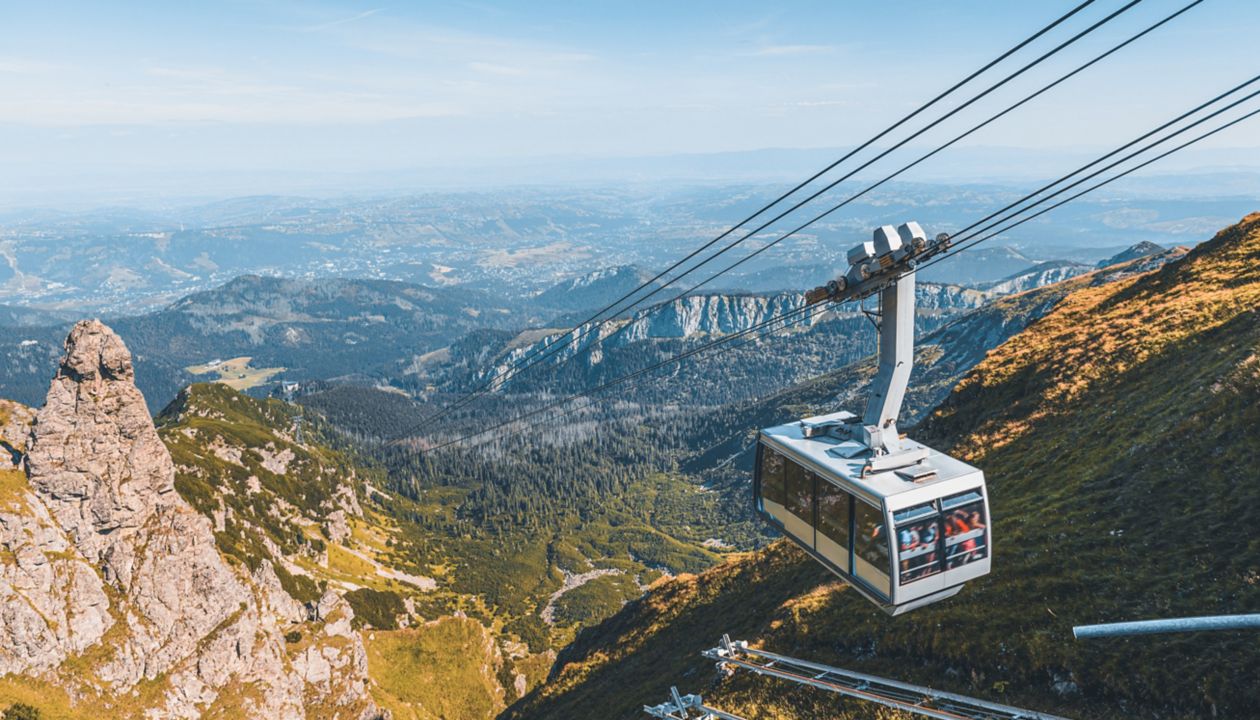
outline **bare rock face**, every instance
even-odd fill
[[[149,417],[143,396],[135,386],[131,358],[121,339],[98,320],[77,323],[66,340],[66,355],[51,385],[45,406],[38,413],[27,456],[29,482],[85,559],[101,568],[105,580],[131,599],[127,620],[131,635],[101,674],[107,682],[129,685],[162,674],[250,598],[248,590],[217,553],[209,523],[174,493],[174,466]]]
[[[331,541],[335,543],[344,543],[351,535],[351,530],[344,510],[339,509],[328,514],[323,524],[323,529]]]
[[[304,617],[302,606],[286,594],[268,563],[251,574],[229,564],[217,549],[210,519],[198,513],[174,491],[175,467],[136,388],[130,355],[120,338],[98,320],[77,323],[66,342],[66,354],[31,431],[25,459],[26,477],[13,470],[0,470],[0,481],[20,486],[0,494],[0,543],[9,555],[0,555],[0,673],[38,673],[75,686],[75,694],[123,695],[143,681],[158,682],[163,689],[154,717],[195,718],[229,700],[231,713],[252,717],[302,718],[311,703],[336,709],[339,717],[372,717],[378,713],[366,695],[366,654],[358,634],[348,632],[350,607],[335,613],[343,622],[305,623],[306,653],[291,660],[284,634]],[[85,678],[58,675],[60,663],[98,644],[107,644]],[[311,652],[325,660],[311,678]]]
[[[15,466],[19,463],[25,448],[30,426],[34,419],[34,413],[27,407],[18,403],[6,400],[0,400],[0,468],[6,467],[10,464]]]
[[[45,506],[30,490],[25,478],[18,470],[0,470],[0,483],[4,486],[0,509],[0,544],[8,555],[0,565],[0,674],[42,672],[55,668],[68,657],[82,652],[99,641],[114,622],[104,584],[94,567],[78,554],[64,532],[56,525]]]
[[[169,455],[156,433],[142,396],[135,386],[131,357],[118,335],[98,321],[78,322],[65,342],[66,354],[49,391],[45,406],[38,412],[26,463],[31,484],[46,502],[59,524],[71,535],[77,548],[90,562],[100,563],[108,581],[127,587],[131,581],[136,533],[163,508],[172,506],[178,498],[174,491],[174,468]]]

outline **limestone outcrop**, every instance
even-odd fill
[[[217,548],[211,520],[193,509],[175,490],[175,467],[135,384],[131,357],[120,338],[98,320],[77,323],[66,340],[66,354],[30,430],[23,460],[25,471],[1,470],[0,517],[0,674],[28,674],[66,686],[72,697],[108,700],[133,694],[143,682],[153,717],[197,718],[214,708],[247,717],[302,718],[315,706],[349,719],[380,715],[367,696],[366,652],[358,635],[350,630],[351,609],[336,597],[325,617],[311,621],[301,604],[285,593],[269,563],[261,561],[254,570],[229,562]]]

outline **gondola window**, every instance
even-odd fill
[[[882,510],[859,500],[855,505],[855,564],[857,577],[886,596],[890,590],[888,542],[883,517]]]
[[[818,518],[816,544],[817,551],[844,571],[850,571],[849,562],[849,554],[851,546],[850,533],[850,519],[852,499],[848,493],[829,482],[820,480],[818,496]]]

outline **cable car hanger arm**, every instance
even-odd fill
[[[927,456],[925,450],[903,447],[896,424],[903,402],[913,364],[915,309],[915,266],[949,249],[949,235],[942,234],[930,241],[918,223],[911,221],[896,227],[886,225],[876,229],[872,240],[861,243],[848,252],[849,269],[841,277],[806,293],[806,303],[860,301],[876,294],[880,295],[879,332],[879,365],[865,412],[861,420],[851,415],[844,423],[803,428],[807,437],[824,433],[859,442],[873,452],[867,467],[871,472],[912,465]]]

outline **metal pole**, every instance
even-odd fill
[[[1133,635],[1249,629],[1260,629],[1260,614],[1242,614],[1125,622],[1079,626],[1073,628],[1074,637],[1078,639]]]

